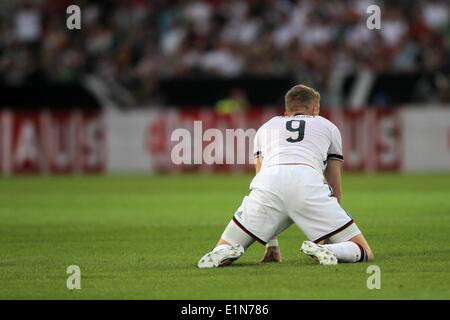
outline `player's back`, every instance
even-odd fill
[[[262,126],[261,126],[256,135],[254,148],[255,156],[260,156],[263,158],[262,165],[262,169],[273,165],[284,164],[305,164],[313,167],[321,172],[324,170],[326,161],[331,158],[342,160],[342,149],[341,136],[337,127],[328,120],[319,116],[296,115],[292,116],[280,116],[272,118]]]

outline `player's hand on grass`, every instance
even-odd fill
[[[282,261],[282,257],[280,247],[278,246],[268,246],[270,247],[266,247],[265,252],[263,257],[260,261],[261,263],[270,262],[280,262]]]

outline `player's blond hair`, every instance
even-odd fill
[[[292,112],[300,108],[310,109],[312,103],[316,102],[318,106],[320,103],[320,95],[317,91],[312,88],[302,84],[293,87],[286,93],[285,98],[285,108],[287,112]]]

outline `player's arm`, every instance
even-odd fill
[[[343,163],[341,160],[333,159],[328,159],[327,164],[327,166],[324,172],[324,175],[327,182],[331,188],[332,188],[333,192],[332,196],[336,197],[338,202],[340,203],[342,190],[341,175],[342,167]]]
[[[333,190],[332,196],[336,197],[339,204],[341,200],[342,191],[341,182],[341,173],[344,159],[343,155],[342,140],[340,132],[338,128],[333,125],[330,132],[330,139],[331,143],[328,151],[327,158],[327,165],[324,174],[326,180],[329,185]]]
[[[258,174],[261,168],[262,162],[262,157],[256,157],[254,162],[255,164],[255,173]]]

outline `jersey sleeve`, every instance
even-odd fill
[[[335,126],[333,126],[331,137],[331,144],[328,151],[327,158],[327,159],[331,159],[343,161],[344,160],[342,148],[342,140],[341,135],[339,129]]]
[[[261,157],[263,157],[262,153],[261,140],[260,142],[261,129],[260,129],[256,132],[254,140],[254,146],[253,151],[254,157],[255,159]]]

